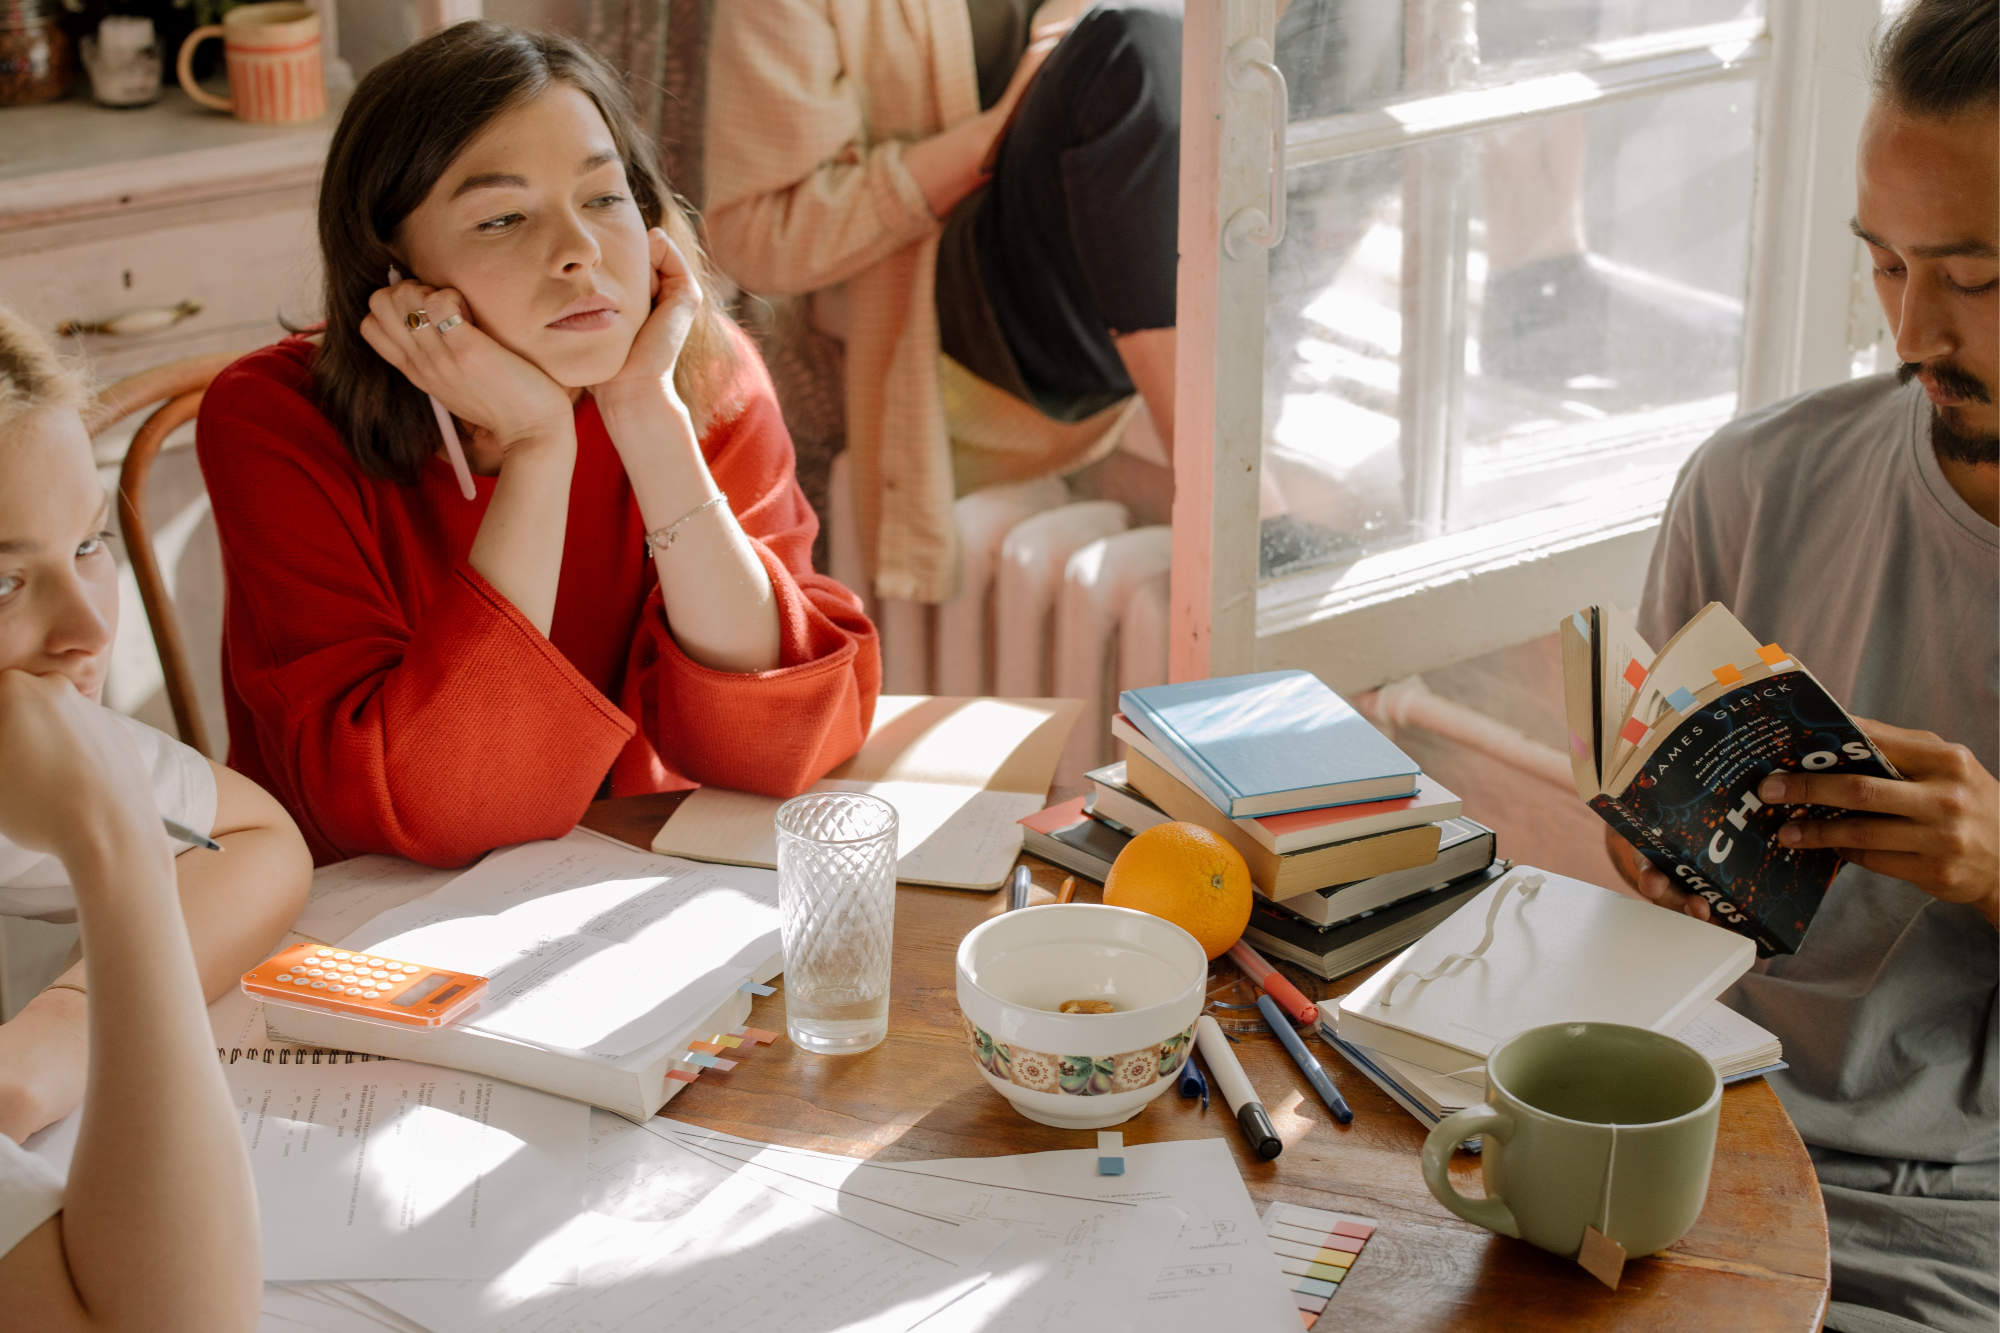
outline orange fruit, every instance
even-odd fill
[[[1241,938],[1250,916],[1253,896],[1251,875],[1243,856],[1228,842],[1202,826],[1182,821],[1158,825],[1135,836],[1119,855],[1104,880],[1103,903],[1143,911],[1177,924],[1194,936],[1211,960],[1221,955]]]

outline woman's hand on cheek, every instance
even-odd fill
[[[497,342],[470,321],[464,300],[451,288],[434,289],[412,280],[375,291],[360,331],[371,347],[422,391],[435,396],[455,416],[488,437],[503,455],[517,445],[568,430],[574,414],[570,394],[537,366]],[[454,315],[462,321],[445,330],[439,326]],[[420,313],[420,327],[410,328],[411,314]]]
[[[623,366],[615,376],[592,390],[601,408],[612,407],[621,394],[674,393],[670,379],[704,295],[683,254],[662,229],[654,228],[648,234],[652,269],[652,310],[635,338]]]

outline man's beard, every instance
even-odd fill
[[[1940,459],[1966,465],[2000,465],[2000,436],[1970,434],[1960,429],[1956,407],[1932,407],[1931,442]],[[1927,368],[1938,388],[1966,400],[1986,404],[1992,401],[1990,392],[1984,384],[1964,369],[1949,362],[1901,363],[1896,373],[1897,383],[1905,385]]]

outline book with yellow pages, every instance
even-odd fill
[[[1716,921],[1753,939],[1761,956],[1795,953],[1841,860],[1835,849],[1787,847],[1776,836],[1787,820],[1838,818],[1843,811],[1819,806],[1766,806],[1756,791],[1773,771],[1840,772],[1899,779],[1895,769],[1826,689],[1778,644],[1759,644],[1721,603],[1710,603],[1655,654],[1624,615],[1603,605],[1577,611],[1560,625],[1572,768],[1580,797],[1679,887],[1708,899]]]

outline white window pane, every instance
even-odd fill
[[[1475,27],[1480,65],[1489,67],[1557,58],[1587,49],[1680,30],[1762,18],[1767,10],[1763,0],[1603,0],[1480,0],[1476,10]]]
[[[1664,488],[1689,449],[1735,410],[1752,182],[1755,81],[1738,80],[1531,121],[1509,130],[1312,165],[1290,173],[1288,237],[1272,255],[1266,335],[1261,574],[1267,578],[1546,507],[1652,477]]]

